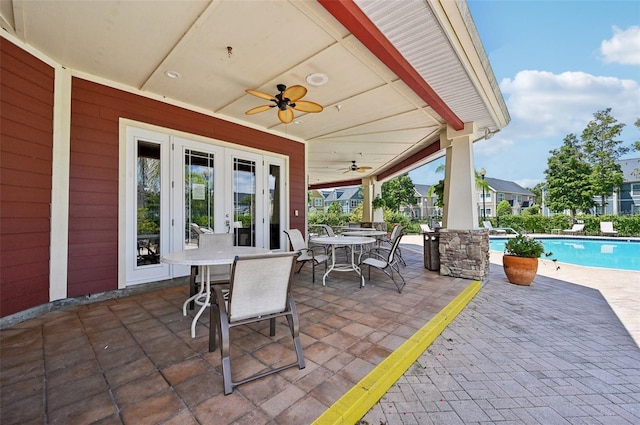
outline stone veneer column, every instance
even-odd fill
[[[460,230],[440,229],[439,236],[440,274],[444,276],[449,276],[482,281],[483,282],[488,278],[489,272],[489,236],[488,229]]]

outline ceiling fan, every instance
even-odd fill
[[[368,166],[363,166],[361,167],[356,165],[356,161],[354,160],[353,160],[351,166],[347,168],[347,170],[342,174],[345,174],[351,172],[358,172],[363,173],[368,170],[369,170],[373,168]]]
[[[299,100],[307,93],[307,89],[299,85],[295,85],[288,88],[283,84],[278,84],[277,88],[280,92],[274,96],[257,90],[247,89],[246,92],[260,98],[272,101],[274,104],[268,105],[264,105],[253,108],[244,113],[248,115],[256,114],[267,110],[274,107],[278,107],[278,117],[282,123],[288,124],[293,121],[294,116],[293,109],[303,112],[317,113],[323,110],[322,106],[314,102]]]

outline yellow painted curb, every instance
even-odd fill
[[[354,424],[364,416],[382,397],[389,389],[408,369],[433,342],[481,289],[481,281],[474,281],[434,317],[377,366],[312,423],[312,425],[341,425]]]

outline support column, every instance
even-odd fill
[[[363,196],[363,204],[362,222],[373,222],[373,211],[371,206],[371,202],[374,197],[373,192],[373,178],[366,178],[362,180]]]
[[[381,196],[381,183],[376,180],[375,177],[370,177],[362,180],[363,194],[363,214],[362,223],[371,223],[371,227],[381,227],[380,223],[384,223],[383,209],[373,209],[371,204],[374,198]]]
[[[448,127],[446,131],[441,134],[441,147],[446,149],[443,227],[439,233],[440,275],[484,281],[488,278],[489,270],[489,243],[488,230],[478,228],[478,210],[473,155],[473,142],[476,138],[474,123],[466,123],[463,130],[456,131]]]
[[[443,226],[449,229],[468,230],[478,228],[478,213],[476,203],[476,191],[472,143],[475,138],[475,123],[467,123],[463,130],[455,131],[449,127],[446,132],[446,140],[443,141],[441,135],[441,146],[446,148],[445,192],[444,197]]]

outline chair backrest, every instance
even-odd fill
[[[404,227],[403,226],[398,224],[393,228],[389,239],[393,244],[393,241],[399,237],[402,233],[404,229]]]
[[[234,235],[231,233],[204,233],[199,235],[198,246],[199,249],[214,249],[224,247],[232,247],[234,242]]]
[[[307,250],[307,244],[301,232],[297,229],[290,229],[288,230],[284,230],[284,232],[288,237],[292,247],[293,251]]]
[[[246,319],[282,312],[287,309],[287,299],[289,294],[297,252],[278,253],[264,254],[236,257],[232,267],[228,305],[229,319],[231,323]]]
[[[493,227],[490,221],[483,221],[483,226],[488,229],[493,229]]]
[[[396,250],[397,250],[403,235],[401,231],[394,240],[393,238],[391,242],[392,243],[391,247],[387,261],[389,264],[393,264],[395,261],[395,256]]]
[[[190,225],[191,229],[197,233],[198,235],[205,234],[209,234],[214,232],[209,228],[205,227],[202,227],[195,223],[190,223]]]
[[[602,232],[612,232],[614,231],[613,226],[613,222],[600,222],[600,228]]]
[[[428,224],[420,224],[421,232],[424,233],[428,233],[432,232]]]
[[[571,230],[574,231],[583,231],[585,225],[583,224],[574,224]]]
[[[324,224],[322,226],[325,230],[328,236],[330,237],[334,237],[335,235],[335,234],[332,227],[328,225]]]

